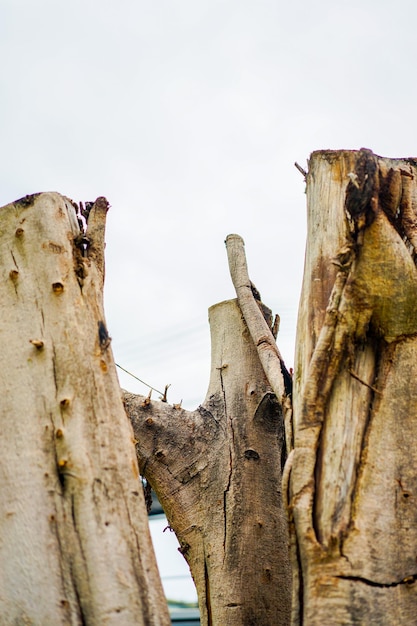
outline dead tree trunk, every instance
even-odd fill
[[[0,209],[0,266],[2,271],[0,309],[1,399],[0,475],[0,612],[2,624],[67,625],[166,625],[170,622],[153,554],[133,441],[133,432],[124,412],[102,308],[104,225],[108,205],[104,198],[98,199],[91,210],[86,233],[81,233],[73,204],[57,194],[44,194],[25,198]]]
[[[292,624],[296,625],[371,624],[386,625],[415,623],[417,607],[417,447],[417,274],[415,265],[417,238],[417,163],[412,160],[385,160],[364,149],[358,152],[316,152],[311,157],[307,179],[308,233],[304,278],[298,324],[294,401],[294,446],[285,473],[290,475],[288,487],[284,485],[290,504],[293,566],[296,573]]]
[[[189,564],[197,588],[202,624],[206,626],[288,625],[290,619],[291,577],[289,566],[287,521],[281,502],[281,468],[284,433],[281,398],[277,398],[266,378],[255,347],[236,301],[227,301],[212,307],[209,313],[212,342],[212,359],[210,385],[204,402],[194,413],[125,392],[125,405],[134,427],[141,470],[154,488],[180,543],[182,553]]]

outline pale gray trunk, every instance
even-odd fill
[[[131,426],[124,412],[102,306],[104,231],[107,202],[102,198],[97,200],[90,214],[86,236],[81,236],[73,204],[57,194],[43,194],[26,198],[0,209],[0,267],[2,272],[0,310],[1,399],[0,482],[0,624],[67,625],[166,625],[170,623],[151,545]]]
[[[212,339],[212,358],[210,384],[205,401],[196,411],[190,412],[158,402],[149,402],[144,398],[125,393],[125,406],[134,426],[141,469],[156,491],[180,543],[182,552],[189,564],[198,591],[201,621],[204,626],[279,626],[288,624],[290,616],[291,578],[289,566],[287,523],[281,501],[281,468],[284,435],[281,399],[277,399],[266,378],[255,347],[237,302],[233,300],[210,307],[209,316]]]

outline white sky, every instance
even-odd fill
[[[367,147],[384,156],[417,156],[416,100],[417,95],[415,63],[417,10],[416,0],[251,0],[0,0],[0,206],[32,192],[54,190],[83,202],[104,194],[113,206],[108,217],[107,242],[106,315],[116,361],[158,389],[171,382],[169,400],[194,409],[204,398],[208,382],[210,352],[207,310],[210,305],[235,296],[228,273],[224,238],[233,231],[245,238],[250,275],[268,305],[281,315],[280,347],[288,366],[292,366],[296,315],[302,273],[305,239],[305,199],[303,178],[293,165],[295,159],[304,167],[312,150]],[[134,392],[146,393],[147,389],[121,373],[120,384]]]
[[[184,558],[178,550],[178,542],[174,533],[170,531],[166,518],[162,515],[158,515],[150,518],[150,528],[156,556],[162,575],[162,580],[165,594],[168,600],[177,600],[189,603],[197,603],[197,598],[196,590],[190,574],[188,566]]]
[[[237,232],[245,238],[250,273],[264,300],[282,319],[279,344],[289,367],[293,362],[295,324],[305,245],[305,202],[303,178],[293,166],[295,159],[303,166],[313,149],[368,147],[385,156],[411,156],[417,153],[415,57],[417,4],[414,0],[327,0],[284,2],[268,0],[70,0],[0,0],[0,112],[1,163],[0,205],[37,191],[56,190],[79,202],[105,195],[113,206],[108,218],[107,245],[106,314],[117,362],[160,390],[171,382],[169,400],[194,409],[204,398],[208,381],[210,351],[206,309],[212,304],[235,296],[228,273],[224,239],[229,232]],[[146,388],[121,373],[120,382],[131,391],[146,393]]]

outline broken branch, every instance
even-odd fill
[[[229,268],[233,284],[235,288],[239,305],[252,339],[256,348],[266,376],[277,398],[281,401],[285,394],[284,379],[282,368],[283,361],[270,328],[261,312],[253,293],[253,285],[249,278],[243,240],[238,234],[231,234],[226,237],[226,247],[228,256]]]

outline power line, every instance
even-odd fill
[[[121,366],[119,364],[115,363],[116,367],[117,367],[132,377],[137,380],[150,389],[155,391],[161,395],[161,396],[165,397],[165,394],[147,383],[136,376]]]

